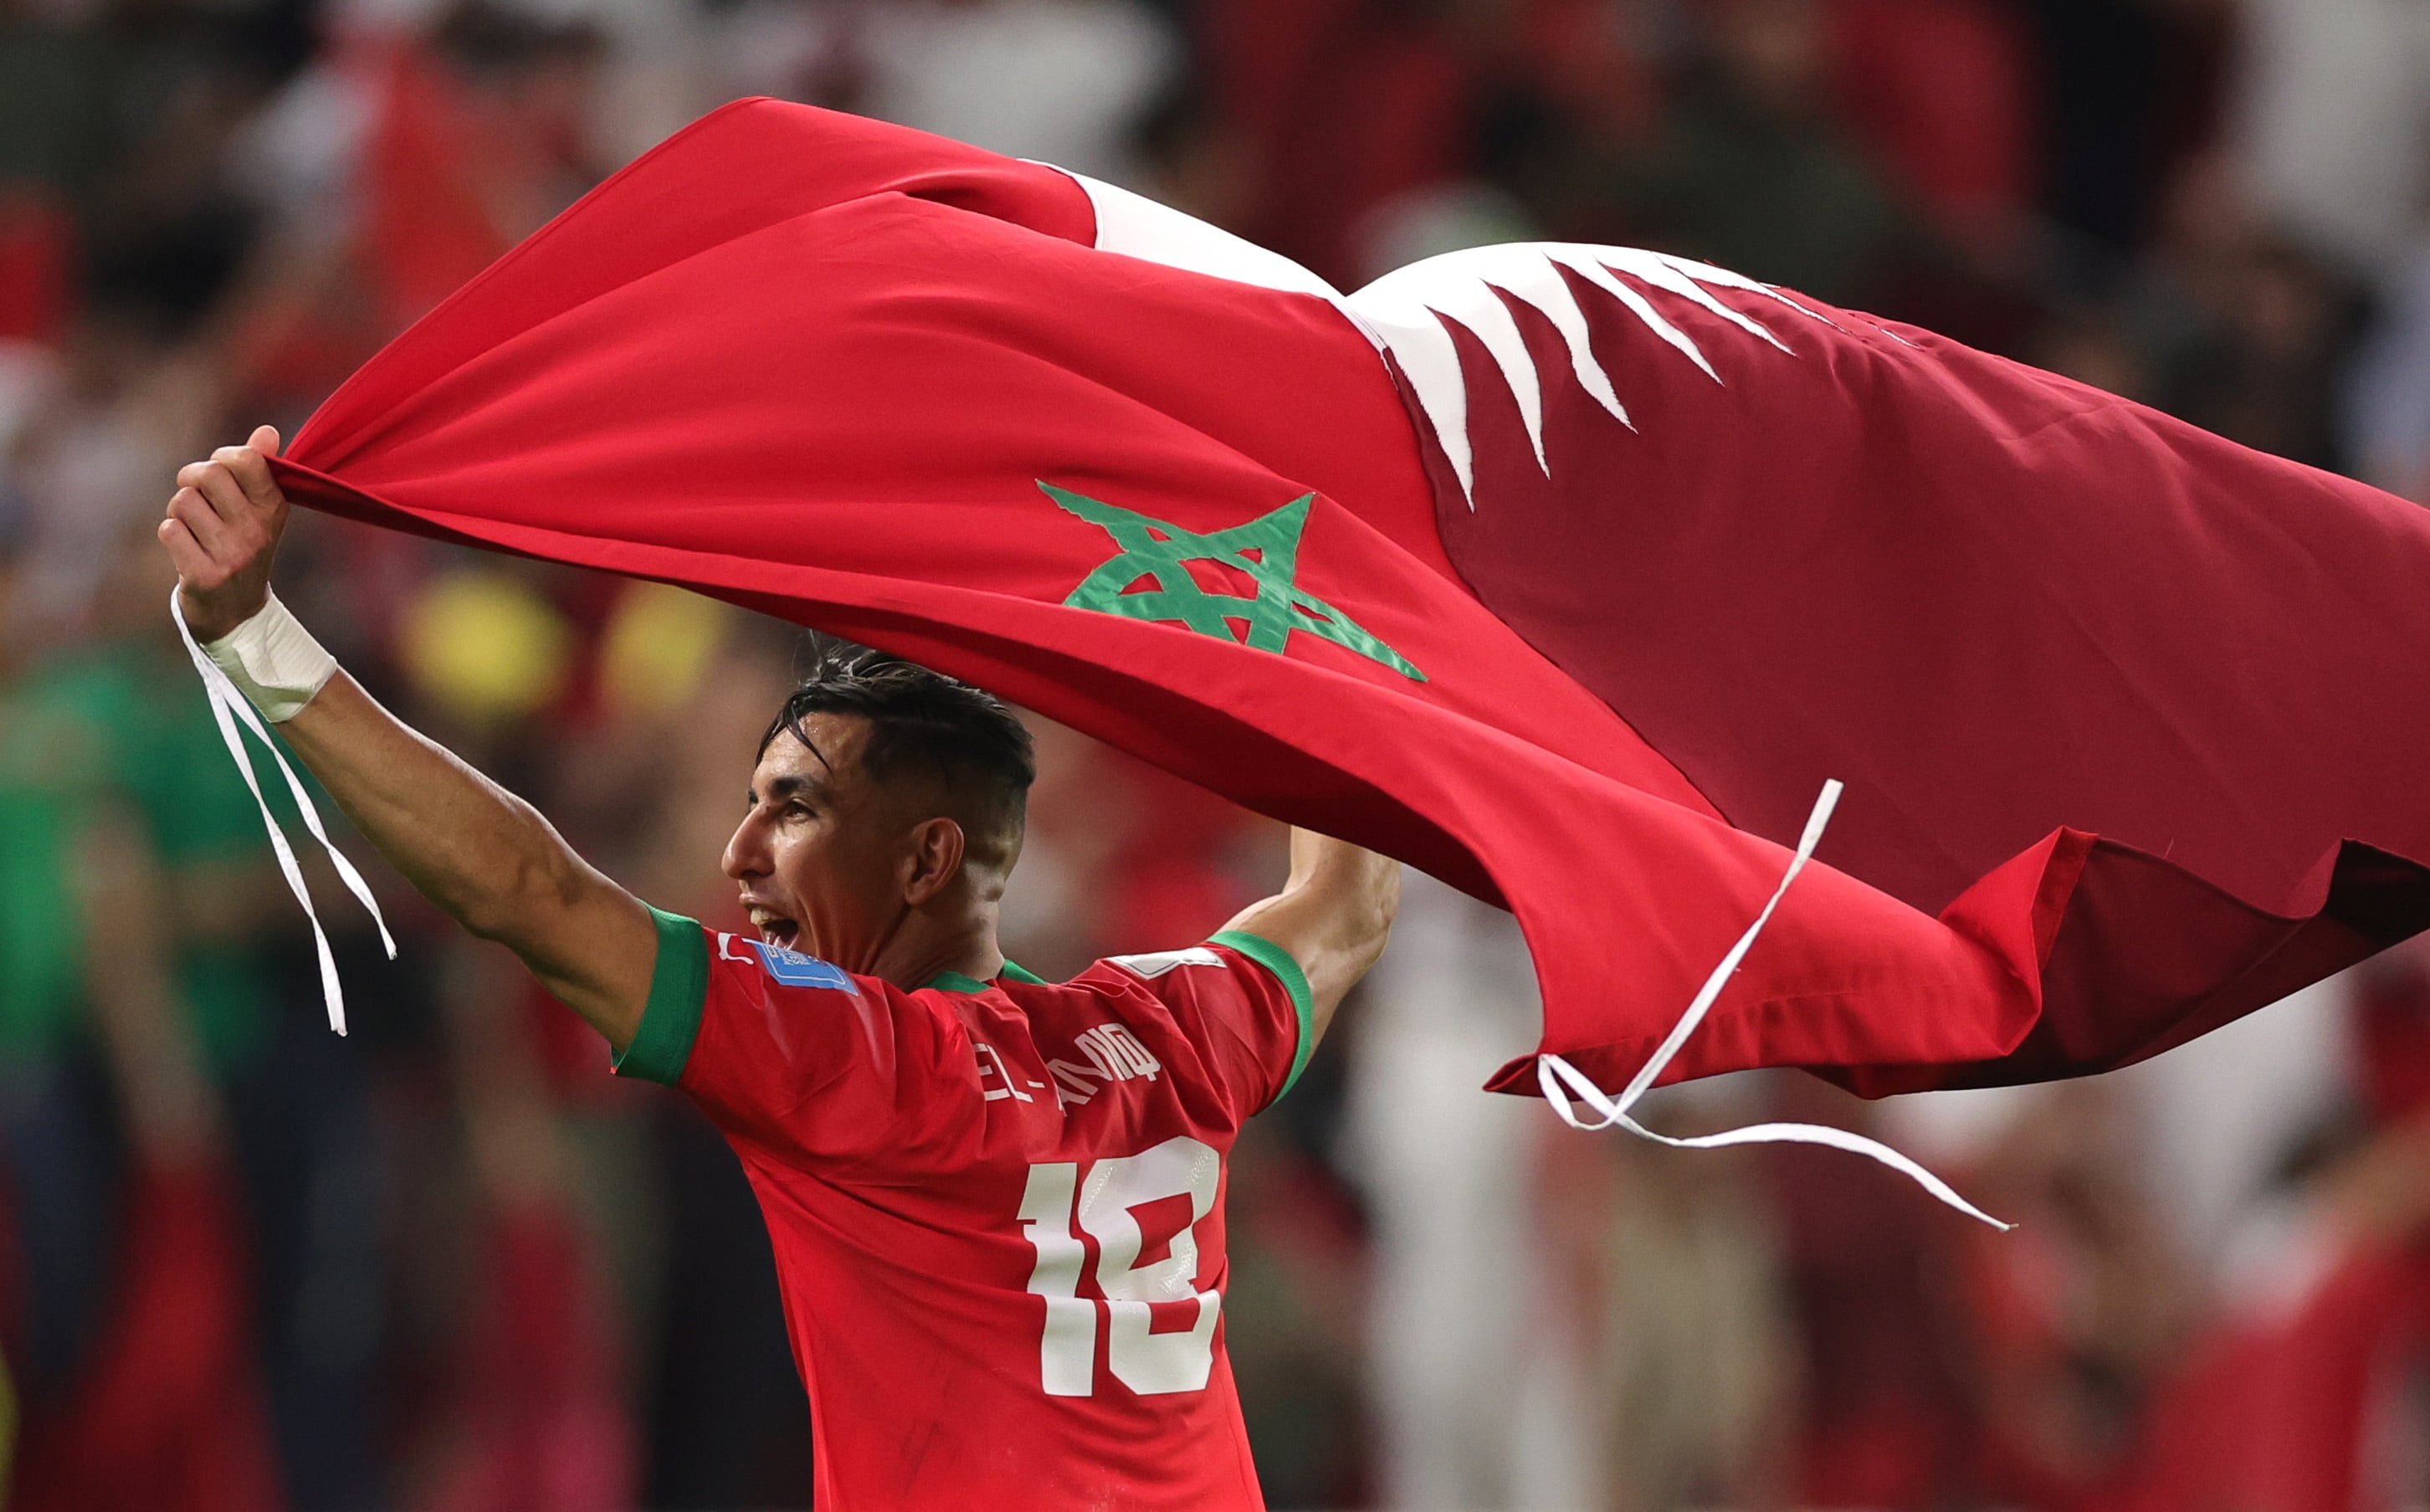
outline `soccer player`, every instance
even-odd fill
[[[1223,1346],[1224,1157],[1242,1122],[1290,1088],[1344,994],[1379,955],[1397,904],[1397,867],[1348,844],[1295,831],[1288,884],[1200,946],[1101,961],[1068,983],[1049,985],[1004,959],[995,939],[1000,901],[1021,848],[1031,742],[1013,714],[988,694],[916,666],[870,655],[828,660],[778,709],[757,754],[743,816],[722,859],[759,936],[746,940],[652,908],[576,856],[539,813],[391,715],[348,677],[270,593],[270,567],[290,507],[266,464],[279,439],[270,427],[182,470],[158,533],[176,565],[187,624],[374,843],[417,889],[475,934],[511,947],[544,986],[606,1037],[616,1071],[680,1088],[724,1130],[745,1167],[773,1237],[792,1345],[811,1403],[821,1507],[1255,1507],[1262,1505]]]

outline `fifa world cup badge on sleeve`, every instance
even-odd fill
[[[790,987],[857,991],[857,987],[850,975],[833,964],[783,947],[759,941],[743,941],[758,955],[764,971],[779,984]]]

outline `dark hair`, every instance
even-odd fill
[[[1006,864],[1018,850],[1028,790],[1036,776],[1032,736],[1012,710],[990,693],[915,663],[843,641],[823,640],[814,643],[812,666],[774,716],[758,744],[760,756],[780,734],[790,733],[824,762],[828,759],[804,728],[804,720],[820,712],[858,715],[871,723],[860,762],[870,777],[881,783],[912,772],[934,773],[952,792],[976,805],[974,818],[996,831],[1006,848]]]

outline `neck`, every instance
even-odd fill
[[[907,990],[914,990],[927,986],[949,973],[956,973],[981,982],[990,981],[1002,973],[1007,960],[991,939],[982,946],[959,953],[936,955],[929,962],[903,972],[888,970],[879,973],[888,983]]]
[[[947,972],[956,972],[982,982],[992,979],[1002,972],[1006,962],[997,941],[995,921],[990,910],[987,916],[960,922],[957,927],[940,927],[915,914],[879,952],[871,973],[905,990],[919,989]]]

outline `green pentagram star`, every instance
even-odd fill
[[[1393,649],[1328,604],[1296,586],[1296,553],[1314,496],[1308,493],[1262,517],[1223,530],[1201,534],[1041,482],[1038,485],[1059,507],[1107,531],[1121,552],[1092,571],[1065,600],[1066,605],[1144,621],[1177,623],[1195,632],[1282,655],[1293,630],[1319,636],[1419,682],[1426,676]],[[1257,585],[1254,597],[1208,590],[1190,574],[1188,563],[1211,562],[1244,573]]]

